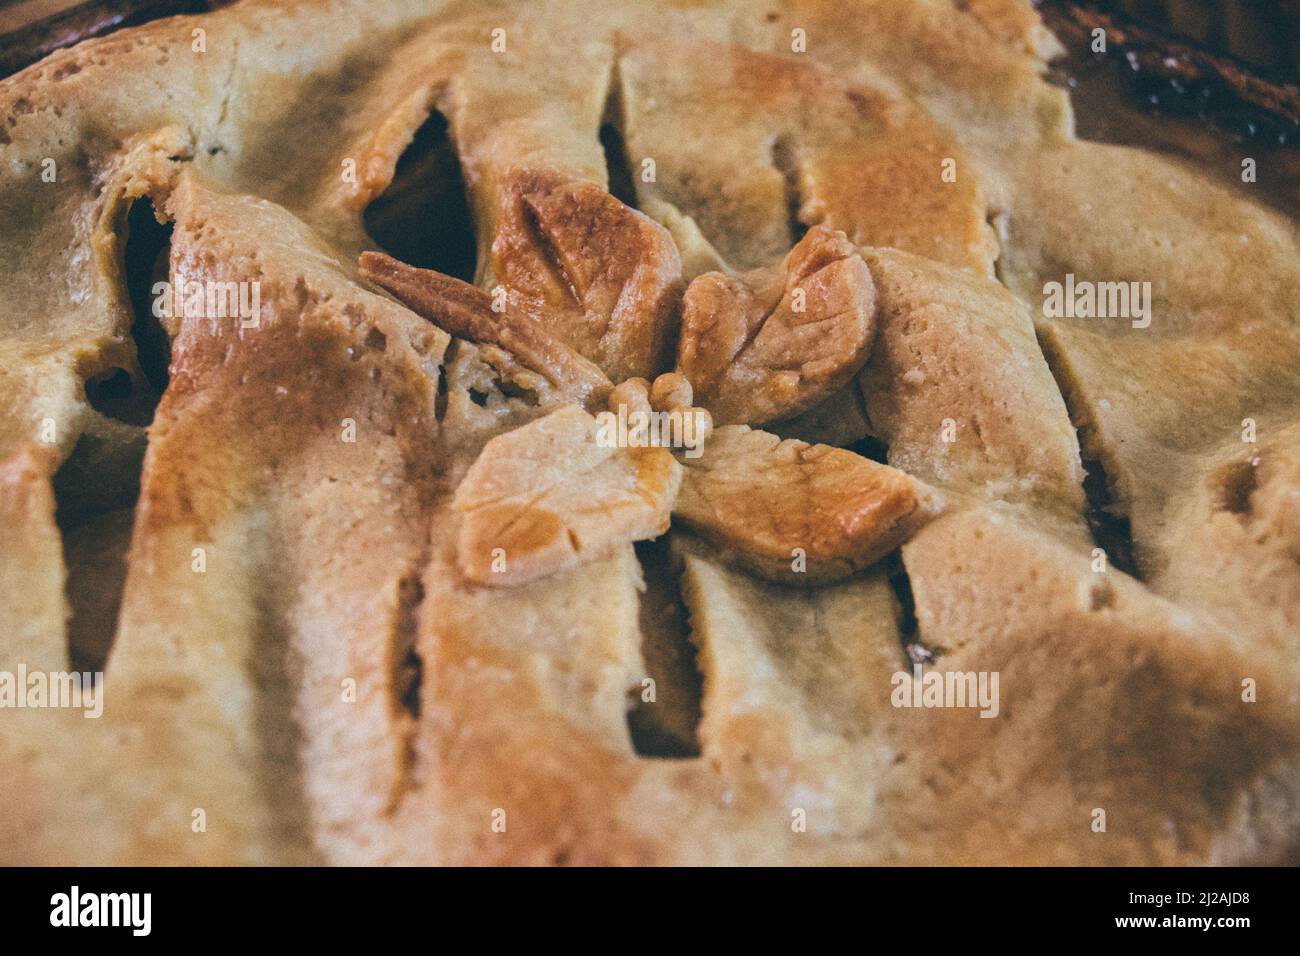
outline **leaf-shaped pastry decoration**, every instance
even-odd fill
[[[903,472],[842,449],[790,440],[743,426],[726,426],[716,429],[705,444],[705,454],[696,461],[685,460],[685,472],[674,515],[712,541],[733,551],[744,565],[770,579],[792,583],[821,582],[841,578],[871,564],[898,546],[942,509],[940,494]]]
[[[360,270],[363,277],[388,291],[410,308],[451,334],[477,343],[497,346],[508,352],[523,366],[541,375],[562,397],[585,406],[600,407],[613,386],[599,368],[572,349],[532,318],[508,307],[500,312],[493,312],[491,296],[476,287],[440,273],[410,266],[382,253],[366,252],[360,258]]]
[[[553,171],[517,170],[507,178],[509,195],[492,246],[493,271],[516,307],[544,323],[548,329],[599,366],[615,382],[631,377],[652,377],[670,362],[681,289],[681,261],[670,235],[663,227],[593,183],[572,180]]]
[[[662,448],[617,448],[598,442],[598,420],[575,406],[565,406],[549,415],[489,441],[457,489],[452,506],[463,515],[458,542],[458,563],[463,576],[479,585],[508,586],[524,583],[608,553],[614,545],[655,537],[667,529],[682,470],[669,451]]]
[[[865,262],[843,234],[815,226],[779,264],[734,276],[709,272],[692,282],[685,295],[677,368],[690,379],[700,403],[709,408],[718,424],[762,424],[790,417],[808,409],[848,383],[866,361],[876,329],[874,284]]]

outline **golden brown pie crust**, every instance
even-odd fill
[[[0,85],[0,671],[65,671],[108,647],[101,719],[70,709],[0,708],[0,862],[98,864],[1256,863],[1295,860],[1300,844],[1300,252],[1295,223],[1166,156],[1076,139],[1068,95],[1044,78],[1057,47],[1027,0],[899,0],[663,3],[243,1],[209,14],[160,21],[55,53]],[[171,226],[168,281],[258,288],[258,320],[169,315],[170,376],[147,429],[97,408],[86,388],[117,370],[145,389],[123,259],[129,207],[146,200]],[[470,283],[378,255],[362,219],[432,110],[446,119],[475,225],[479,270]],[[100,640],[69,636],[69,589],[101,587],[75,541],[125,526],[120,504],[95,497],[120,477],[135,502],[117,618]],[[1151,326],[1045,315],[1042,290],[1069,277],[1151,284]],[[930,672],[999,675],[998,711],[896,706],[918,663]],[[623,410],[698,420],[704,450],[599,445],[595,429]],[[636,208],[611,194],[601,126],[619,131]],[[1102,519],[1129,523],[1132,559],[1122,561],[1098,528]],[[671,756],[630,731],[628,710],[676,741]],[[99,521],[63,534],[76,506]]]

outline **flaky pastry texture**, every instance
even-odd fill
[[[708,0],[704,2],[243,0],[208,14],[167,19],[78,44],[0,83],[0,675],[102,671],[102,716],[74,707],[0,706],[0,863],[83,864],[1167,864],[1293,862],[1300,850],[1300,258],[1295,223],[1152,152],[1077,139],[1067,93],[1044,78],[1056,44],[1027,0]],[[438,128],[472,225],[473,271],[385,253],[366,225],[411,144]],[[1047,312],[1043,290],[1067,282],[1150,284],[1150,323]],[[160,237],[157,269],[132,261],[148,234]]]

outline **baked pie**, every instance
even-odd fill
[[[1161,864],[1295,861],[1300,834],[1300,248],[1292,219],[1166,155],[1076,137],[1069,95],[1046,72],[1061,48],[1023,0],[775,0],[771,2],[242,2],[81,42],[0,83],[0,493],[1,857],[6,863],[367,864]],[[427,140],[425,208],[394,181],[412,142]],[[381,247],[375,211],[406,203],[419,211]],[[1048,309],[1052,284],[1091,297],[1092,309]],[[70,681],[102,712],[59,704]]]

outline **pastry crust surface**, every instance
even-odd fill
[[[67,709],[0,709],[0,862],[52,864],[1157,864],[1294,862],[1300,852],[1300,242],[1295,223],[1169,158],[1074,137],[1068,96],[1044,78],[1057,45],[1026,0],[820,0],[611,3],[244,0],[204,16],[172,18],[76,45],[0,83],[0,672],[65,671],[106,656],[101,719]],[[437,276],[377,254],[363,217],[433,112],[445,118],[474,224],[475,276]],[[257,290],[257,315],[164,314],[171,366],[150,423],[123,418],[91,393],[116,371],[149,392],[125,263],[131,206],[147,202],[172,230],[164,275],[173,288]],[[1150,323],[1046,315],[1043,289],[1067,278],[1151,285]],[[996,707],[905,707],[927,674],[997,675]],[[702,447],[604,445],[600,427],[639,415],[702,435]],[[633,194],[614,197],[603,140],[616,131]],[[1129,557],[1097,530],[1101,519],[1128,522]]]

